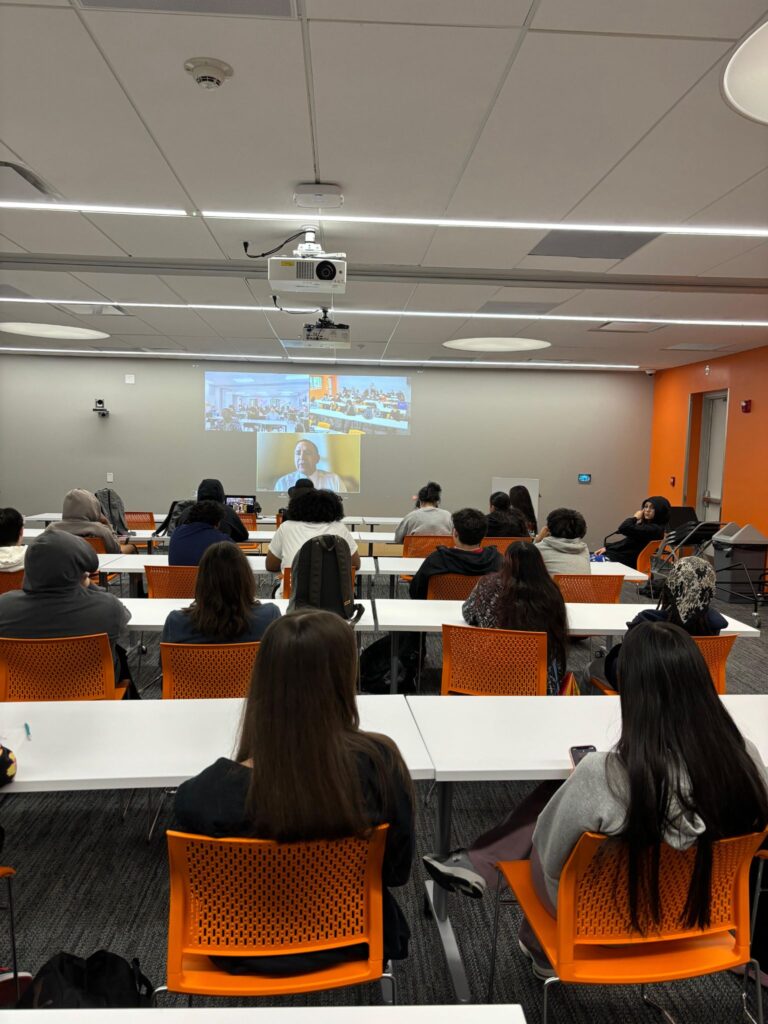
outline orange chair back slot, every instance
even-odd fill
[[[250,532],[254,532],[258,529],[256,513],[238,513],[240,519],[244,527]]]
[[[125,512],[125,521],[130,530],[147,530],[154,531],[156,527],[154,514],[150,512]]]
[[[490,629],[466,626],[442,625],[443,655],[441,694],[501,695],[520,696],[547,695],[547,637],[545,633]]]
[[[428,577],[427,600],[459,600],[464,601],[472,592],[478,581],[482,579],[482,575],[466,575],[450,573],[446,573]]]
[[[624,578],[618,575],[614,576],[609,575],[603,576],[587,574],[554,574],[553,579],[558,586],[566,603],[617,603],[620,599]]]
[[[0,639],[0,701],[56,701],[116,699],[123,691],[116,691],[113,658],[107,633],[73,637],[45,639]]]
[[[275,528],[277,529],[282,523],[284,518],[282,514],[278,513],[277,513],[275,517],[276,522],[275,523]]]
[[[510,544],[517,542],[532,542],[533,538],[529,535],[519,537],[486,537],[482,539],[480,543],[483,548],[487,548],[492,546],[496,547],[500,554],[504,554]]]
[[[107,554],[105,543],[103,538],[94,536],[83,536],[81,539],[85,540],[94,550],[98,554]]]
[[[218,698],[223,697],[243,697],[247,695],[254,666],[260,644],[256,642],[236,644],[190,644],[160,643],[162,679],[162,699]]]
[[[169,991],[224,995],[264,995],[332,988],[380,977],[383,969],[382,863],[388,825],[372,829],[370,836],[286,843],[255,839],[218,839],[169,831],[170,901],[167,966]],[[267,956],[343,948],[362,943],[368,944],[369,958],[294,977],[236,976],[214,968],[208,958],[216,953],[231,956]]]
[[[426,557],[441,546],[450,547],[454,546],[453,536],[449,535],[413,535],[406,535],[403,540],[403,557]]]
[[[0,594],[5,593],[22,588],[24,573],[24,569],[20,569],[9,572],[0,572]]]
[[[144,570],[147,578],[148,594],[149,599],[158,598],[181,599],[194,597],[198,570],[198,566],[155,566],[145,565]]]
[[[291,597],[292,587],[292,571],[290,567],[282,569],[282,598],[287,599]],[[352,586],[354,590],[356,579],[356,570],[353,566],[351,570]]]
[[[726,694],[726,662],[737,637],[732,636],[717,636],[693,637],[694,641],[705,659],[717,693]]]

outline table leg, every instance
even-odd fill
[[[390,598],[395,598],[395,592],[397,578],[395,574],[390,574],[389,594]]]
[[[471,994],[457,941],[448,913],[448,892],[430,880],[425,883],[426,892],[434,917],[457,1001],[461,1003],[471,1003]],[[451,814],[453,790],[453,784],[449,782],[438,782],[436,787],[437,793],[437,804],[435,838],[436,850],[439,855],[446,854],[450,851],[451,833]]]

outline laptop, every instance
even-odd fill
[[[233,508],[236,513],[240,514],[244,513],[251,514],[255,512],[256,499],[255,495],[240,496],[230,495],[225,495],[225,503]]]

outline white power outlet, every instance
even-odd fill
[[[106,477],[106,482],[110,483],[114,482],[114,473],[112,472],[107,472]]]

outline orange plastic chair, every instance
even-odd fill
[[[145,565],[144,570],[146,575],[149,598],[166,598],[181,599],[194,597],[198,568],[197,566],[153,566]]]
[[[685,927],[681,922],[694,864],[695,847],[683,852],[662,844],[659,883],[662,921],[645,936],[630,930],[627,845],[590,832],[582,835],[564,867],[559,882],[557,918],[553,918],[538,898],[533,884],[530,860],[497,864],[554,969],[556,976],[545,981],[543,999],[543,1024],[548,1024],[548,991],[556,982],[629,985],[667,982],[723,971],[747,964],[759,968],[750,958],[749,874],[752,857],[765,838],[766,832],[721,840],[713,844],[710,925],[704,929]],[[763,1021],[762,1006],[758,1007],[758,1021]]]
[[[449,625],[443,624],[442,629],[443,652],[441,694],[501,695],[518,696],[547,695],[547,635],[543,633]]]
[[[506,551],[510,544],[517,542],[532,542],[534,539],[527,535],[523,537],[486,537],[481,540],[481,546],[484,548],[495,546],[502,556]]]
[[[708,668],[717,693],[721,695],[726,693],[726,663],[731,650],[736,640],[736,636],[718,636],[692,637],[703,656]],[[593,676],[590,682],[604,695],[614,696],[618,693],[606,682]]]
[[[286,599],[290,598],[292,589],[292,571],[290,567],[282,569],[282,598]],[[356,579],[356,570],[353,566],[351,570],[352,578],[352,587],[354,591]]]
[[[284,518],[282,514],[278,513],[276,513],[275,520],[275,526],[276,530],[282,523]]]
[[[9,572],[0,572],[0,594],[9,592],[15,590],[21,589],[23,581],[24,573],[24,569],[20,569]]]
[[[419,535],[409,534],[404,537],[403,542],[403,557],[418,557],[425,558],[440,546],[453,547],[454,543],[452,535]]]
[[[256,642],[226,644],[194,644],[160,643],[162,679],[162,699],[173,699],[243,697],[247,695],[254,665],[260,644]]]
[[[619,601],[624,580],[623,576],[602,576],[587,574],[553,574],[553,580],[558,586],[566,603],[615,603]]]
[[[232,997],[259,997],[327,990],[389,978],[395,995],[395,978],[383,970],[382,863],[388,825],[381,825],[365,837],[285,843],[254,839],[218,839],[169,831],[170,899],[166,988],[171,992]],[[368,944],[368,957],[303,974],[283,976],[235,975],[215,967],[209,956],[274,956],[343,948],[363,943]]]
[[[464,601],[472,592],[478,581],[482,579],[482,575],[466,575],[451,573],[433,575],[428,579],[427,600],[459,600]]]
[[[86,541],[94,550],[98,554],[107,554],[105,543],[103,538],[94,536],[82,536],[82,539]]]
[[[108,636],[104,634],[45,639],[0,639],[0,701],[57,701],[122,699],[127,686],[116,686],[113,658]]]
[[[258,528],[256,513],[238,513],[240,519],[244,527],[250,532],[255,532]]]
[[[156,527],[154,514],[150,512],[125,512],[125,521],[130,530],[147,530],[154,531]]]

